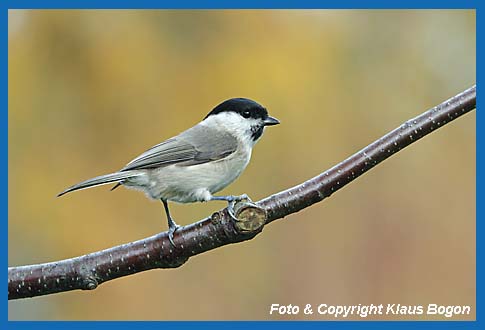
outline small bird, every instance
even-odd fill
[[[171,216],[167,202],[187,203],[220,200],[228,202],[228,209],[233,217],[233,209],[234,203],[248,197],[244,194],[239,196],[216,196],[212,195],[223,189],[239,177],[250,161],[252,149],[263,133],[266,126],[276,125],[280,123],[276,118],[269,116],[267,111],[263,106],[252,100],[244,98],[232,98],[216,106],[201,122],[176,136],[154,146],[138,156],[117,172],[96,177],[76,184],[59,193],[58,197],[73,191],[116,182],[111,191],[121,185],[144,192],[148,198],[162,201],[167,218],[169,230],[169,240],[174,247],[173,235],[179,227]]]

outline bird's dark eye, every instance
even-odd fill
[[[243,117],[246,118],[250,118],[251,114],[250,111],[243,111],[242,114]]]

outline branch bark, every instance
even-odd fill
[[[220,210],[209,217],[177,230],[174,236],[175,248],[171,245],[165,232],[140,240],[82,256],[55,262],[8,268],[8,299],[16,299],[50,294],[78,289],[91,290],[104,282],[154,268],[174,268],[183,265],[190,257],[218,247],[251,239],[261,232],[264,226],[274,221],[301,210],[328,197],[387,158],[423,137],[475,108],[476,104],[476,85],[470,88],[416,117],[408,121],[342,162],[308,181],[255,203],[248,200],[237,203],[235,211],[236,219],[231,218],[226,209]]]

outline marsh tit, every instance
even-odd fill
[[[213,194],[220,191],[239,177],[250,161],[252,149],[264,132],[265,127],[279,124],[278,120],[270,116],[265,108],[256,102],[245,98],[234,98],[225,101],[214,108],[201,122],[176,136],[154,146],[134,159],[117,172],[96,177],[79,183],[68,188],[59,194],[58,197],[73,191],[116,182],[112,190],[121,185],[144,192],[148,198],[162,200],[168,221],[170,241],[173,245],[173,235],[179,226],[175,222],[169,213],[168,202],[188,203],[221,200],[229,202],[229,210],[232,214],[233,203],[248,196],[214,196]]]

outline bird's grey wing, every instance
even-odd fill
[[[182,166],[186,166],[200,164],[224,158],[233,153],[237,148],[237,139],[230,134],[222,131],[199,124],[173,138],[167,140],[151,148],[127,164],[121,171],[137,169],[146,169],[166,166],[173,164],[178,164]]]

